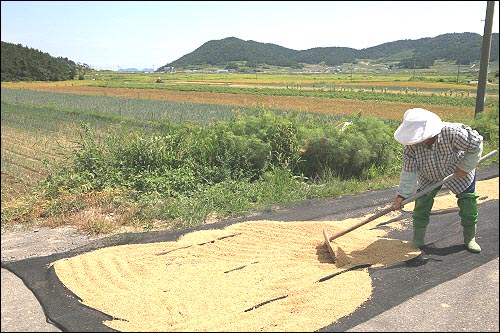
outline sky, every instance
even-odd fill
[[[156,69],[194,51],[208,41],[232,37],[264,43],[270,43],[294,50],[305,50],[317,47],[345,47],[361,49],[399,40],[415,40],[450,33],[472,32],[484,35],[487,1],[254,1],[1,1],[1,41],[18,44],[48,53],[54,57],[64,57],[77,63],[87,64],[96,69],[152,68]],[[492,33],[499,33],[499,2],[495,1]]]

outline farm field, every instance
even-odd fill
[[[383,81],[350,83],[346,82],[340,87],[329,86],[323,81],[324,87],[315,88],[311,86],[301,87],[315,80],[310,79],[296,83],[290,82],[284,86],[285,79],[264,77],[252,83],[242,84],[242,78],[237,78],[233,81],[216,77],[206,83],[198,80],[186,81],[184,76],[179,77],[180,80],[173,80],[164,85],[160,84],[144,83],[144,77],[137,78],[132,74],[116,76],[122,79],[119,84],[110,84],[115,80],[110,80],[105,83],[94,81],[2,83],[2,87],[13,89],[23,89],[58,93],[116,97],[181,102],[226,105],[236,107],[262,107],[278,110],[294,110],[302,112],[313,112],[334,115],[345,115],[356,114],[371,115],[383,119],[399,120],[406,109],[426,104],[425,96],[432,93],[423,93],[422,90],[433,90],[433,95],[457,102],[432,106],[432,111],[443,117],[474,119],[474,110],[475,86],[460,86],[461,90],[457,90],[455,86],[448,83],[398,82]],[[345,95],[351,93],[350,98],[320,97],[326,94],[307,96],[284,96],[272,92],[285,89],[294,92],[294,86],[301,85],[295,91],[303,90],[336,91],[347,91]],[[498,101],[498,84],[488,90],[487,99]],[[216,92],[196,88],[208,86],[223,86]],[[382,98],[359,96],[362,94],[367,95],[379,91]],[[243,87],[255,87],[249,92],[230,89]],[[394,91],[390,95],[398,95],[390,100],[382,96],[387,95],[387,91]],[[259,90],[267,87],[266,94]],[[461,102],[468,98],[468,104]]]
[[[2,136],[2,213],[5,207],[29,207],[30,203],[20,198],[28,193],[46,178],[52,168],[60,168],[70,157],[73,150],[81,145],[83,124],[98,135],[120,131],[134,132],[139,131],[154,132],[156,123],[165,120],[180,122],[186,121],[202,125],[221,120],[229,120],[234,112],[245,109],[263,109],[286,112],[290,111],[339,119],[355,115],[370,116],[396,124],[400,121],[404,112],[412,107],[424,107],[436,113],[445,121],[459,121],[472,124],[475,116],[475,86],[465,84],[459,85],[448,82],[410,82],[387,79],[351,80],[347,77],[337,82],[328,81],[325,76],[255,75],[210,75],[206,74],[162,76],[163,84],[154,84],[159,75],[107,73],[107,78],[100,80],[81,80],[58,82],[2,82]],[[488,87],[485,111],[498,110],[498,83]],[[394,183],[392,178],[386,184]]]
[[[412,91],[440,93],[450,91],[462,91],[475,94],[477,87],[477,73],[466,78],[457,79],[456,75],[420,74],[414,77],[410,74],[378,75],[370,73],[352,74],[268,74],[263,73],[249,74],[223,74],[196,72],[198,73],[127,73],[103,71],[95,71],[86,75],[84,80],[80,80],[56,82],[29,82],[29,87],[38,86],[74,86],[78,85],[107,86],[119,85],[129,87],[139,87],[149,85],[159,89],[163,86],[157,83],[159,79],[166,85],[183,85],[187,84],[198,85],[214,85],[232,87],[264,87],[290,89],[306,89],[315,90],[347,89],[351,88],[368,90],[377,89],[385,89],[396,92],[408,89]],[[498,91],[498,77],[490,76],[487,93],[494,97]],[[28,87],[27,82],[21,82],[15,83],[3,82],[2,85],[7,85],[11,87],[23,86]]]
[[[361,113],[365,115],[372,115],[379,118],[399,120],[406,109],[418,106],[418,104],[385,102],[362,101],[343,99],[315,98],[280,96],[270,96],[243,94],[175,91],[147,89],[113,88],[85,86],[41,86],[29,87],[24,89],[57,93],[90,95],[95,96],[111,96],[123,98],[134,98],[150,100],[196,103],[203,104],[219,104],[237,107],[262,107],[277,110],[296,110],[302,112],[314,112],[332,115],[345,115]],[[468,107],[434,106],[432,111],[444,117],[459,117],[473,119],[475,109]]]

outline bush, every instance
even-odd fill
[[[393,169],[398,157],[398,151],[402,149],[392,137],[393,129],[382,121],[375,118],[358,116],[345,123],[349,126],[328,130],[328,135],[309,139],[301,151],[301,161],[299,167],[306,177],[313,179],[327,171],[342,179],[369,177],[369,172],[374,169],[379,173],[383,173]]]

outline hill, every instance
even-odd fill
[[[301,68],[306,64],[324,64],[328,66],[336,66],[346,63],[355,63],[362,59],[369,59],[376,62],[389,63],[397,67],[410,68],[428,68],[433,65],[436,60],[443,60],[465,65],[480,61],[483,36],[475,33],[450,33],[431,38],[424,38],[416,40],[399,40],[360,50],[346,47],[321,47],[304,50],[295,50],[268,43],[261,43],[250,40],[246,41],[233,37],[217,40],[208,41],[192,52],[157,69],[157,71],[169,71],[172,67],[190,69],[211,66],[222,67],[228,69],[237,69],[241,67],[254,68],[258,65],[265,65],[282,67]],[[490,61],[498,61],[498,48],[499,44],[498,33],[493,33],[492,37]]]

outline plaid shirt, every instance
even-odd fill
[[[458,178],[456,177],[449,180],[445,185],[448,188],[455,194],[459,194],[468,188],[474,179],[475,169],[482,153],[482,137],[478,132],[463,124],[443,122],[443,127],[441,131],[437,136],[436,141],[429,147],[424,144],[405,145],[403,149],[404,156],[398,193],[406,198],[412,193],[418,184],[418,191],[423,189],[442,180],[449,175],[455,173],[457,167],[469,173],[466,176]]]

